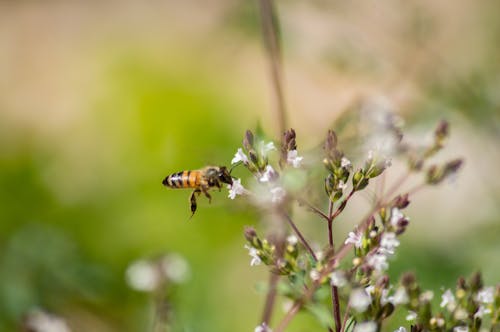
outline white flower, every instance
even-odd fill
[[[419,301],[424,302],[429,302],[433,299],[434,295],[434,293],[433,292],[428,290],[420,294],[419,299]]]
[[[303,157],[298,155],[298,154],[297,150],[289,150],[287,154],[287,163],[291,165],[295,168],[300,168],[300,167],[302,163]]]
[[[474,315],[474,318],[481,318],[485,315],[483,314],[490,314],[492,309],[486,308],[482,305],[480,305],[478,309]]]
[[[455,328],[454,326],[453,332],[468,332],[468,327],[466,326],[456,326]]]
[[[358,322],[354,328],[353,332],[373,332],[377,331],[377,325],[375,322],[371,321],[367,321],[365,322],[359,323]]]
[[[456,311],[455,309],[454,316],[455,320],[460,321],[466,320],[468,317],[468,312],[464,309],[459,307]]]
[[[243,162],[244,164],[248,164],[249,161],[248,158],[241,148],[238,148],[237,152],[231,162],[231,164],[235,164],[239,162]]]
[[[262,182],[268,182],[274,180],[277,176],[277,174],[271,165],[267,165],[263,174],[260,176],[259,181]]]
[[[387,257],[383,254],[379,253],[375,253],[368,257],[367,260],[368,265],[369,265],[374,268],[374,270],[381,272],[382,271],[386,270],[388,267]]]
[[[269,151],[276,150],[276,149],[273,142],[271,142],[267,143],[267,144],[262,141],[260,143],[260,151],[262,156],[266,156]]]
[[[339,271],[335,271],[330,274],[330,282],[332,286],[341,287],[345,286],[347,284],[347,280],[343,271],[337,270]]]
[[[395,207],[391,209],[390,223],[393,227],[397,227],[398,225],[399,220],[403,219],[405,217],[403,213],[397,208]]]
[[[348,237],[345,241],[344,244],[347,244],[352,243],[357,248],[361,248],[363,243],[363,239],[362,235],[353,232],[349,232]]]
[[[408,321],[412,321],[416,320],[417,316],[417,313],[413,311],[409,311],[408,314],[405,319]]]
[[[244,248],[246,248],[249,252],[249,256],[253,257],[252,258],[250,264],[250,266],[255,266],[260,265],[262,261],[258,254],[258,250],[255,248],[248,245],[245,245]]]
[[[234,198],[238,195],[242,195],[245,193],[245,189],[241,184],[241,179],[235,179],[237,180],[233,180],[233,184],[232,185],[228,185],[227,188],[229,189],[229,193],[228,197],[231,199],[236,199]]]
[[[365,312],[368,307],[371,303],[371,297],[364,288],[357,288],[353,290],[352,291],[350,295],[349,302],[349,303],[352,308],[359,312]]]
[[[272,331],[268,326],[266,323],[262,323],[262,324],[256,327],[254,331],[255,332],[272,332]]]
[[[453,310],[456,304],[454,295],[453,294],[449,288],[442,296],[442,300],[440,306],[440,307],[444,307],[447,306],[451,312]]]
[[[405,304],[409,302],[409,298],[405,288],[403,287],[399,287],[396,291],[393,297],[390,298],[391,303],[395,305],[395,306],[401,304]]]
[[[286,240],[289,244],[293,245],[297,244],[298,240],[298,239],[295,235],[291,234],[293,235],[289,235]]]
[[[384,254],[393,255],[394,253],[394,249],[400,245],[400,241],[397,238],[396,234],[391,232],[387,233],[387,232],[382,234],[382,237],[380,243],[380,252]]]
[[[344,183],[344,181],[340,180],[337,187],[338,190],[345,190],[347,187],[347,183]]]
[[[43,311],[37,310],[29,312],[26,318],[26,327],[29,331],[38,332],[69,332],[71,331],[69,327],[65,321],[61,318],[55,315],[47,313]]]
[[[350,160],[344,157],[342,157],[341,162],[341,167],[344,168],[351,168],[352,166],[352,164]]]
[[[314,269],[310,271],[309,275],[311,279],[311,280],[316,281],[318,281],[320,279],[321,275],[317,270]]]
[[[166,278],[175,283],[181,283],[187,280],[189,276],[190,272],[189,266],[185,259],[181,256],[177,254],[170,254],[165,256],[160,263],[160,265]]]
[[[481,289],[478,293],[476,299],[478,302],[487,304],[489,303],[493,303],[494,299],[494,288],[492,287],[488,287]]]
[[[279,203],[283,200],[286,195],[286,191],[281,187],[275,187],[271,189],[270,190],[272,203]]]
[[[407,332],[406,328],[402,327],[399,327],[398,329],[393,332]]]
[[[133,289],[147,292],[155,290],[159,285],[161,281],[161,276],[157,267],[151,262],[144,260],[138,260],[130,265],[127,269],[125,274],[128,285]]]

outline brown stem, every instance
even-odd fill
[[[299,311],[302,306],[302,302],[298,301],[296,301],[293,305],[292,307],[286,314],[275,330],[275,332],[281,332],[285,330],[285,329],[293,318]]]
[[[269,287],[263,312],[261,322],[266,324],[269,325],[272,315],[275,301],[276,297],[276,292],[277,284],[279,280],[279,275],[271,272],[270,274],[269,283]]]
[[[344,332],[345,330],[346,325],[349,314],[350,306],[348,302],[346,309],[345,310],[344,318],[343,319],[342,328],[341,332]]]
[[[296,198],[297,202],[300,204],[307,206],[310,210],[318,215],[324,219],[328,221],[329,217],[324,213],[316,207],[311,204],[305,200],[301,198]]]
[[[288,214],[284,213],[283,214],[284,216],[287,221],[295,233],[299,238],[301,242],[304,246],[309,252],[315,261],[317,261],[317,257],[314,252],[313,250],[302,234],[296,226]]]
[[[265,47],[267,52],[271,75],[272,82],[275,98],[277,118],[278,116],[279,131],[280,135],[286,130],[286,110],[284,94],[282,84],[281,53],[280,41],[278,34],[278,25],[276,12],[272,0],[259,0],[259,4],[261,20],[262,31]]]

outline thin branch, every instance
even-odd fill
[[[343,319],[342,328],[341,332],[345,332],[345,329],[349,315],[348,316],[350,308],[350,304],[348,303],[346,308],[345,311],[344,317]]]
[[[313,250],[302,234],[296,226],[288,214],[284,213],[283,214],[284,216],[295,233],[299,238],[301,242],[309,252],[315,261],[317,261],[317,257],[314,252]]]
[[[324,213],[316,207],[312,205],[312,204],[301,198],[296,198],[297,202],[300,204],[307,206],[310,210],[318,215],[327,221],[328,221],[329,217]]]
[[[281,332],[285,330],[285,329],[293,318],[299,311],[302,306],[302,304],[300,301],[296,301],[291,308],[286,314],[275,330],[275,332]]]
[[[259,4],[261,20],[262,33],[270,67],[272,83],[275,97],[276,109],[277,118],[278,118],[279,130],[280,136],[286,129],[286,110],[285,101],[282,83],[282,71],[281,50],[278,29],[277,17],[273,2],[272,0],[259,0]]]
[[[274,273],[270,273],[269,283],[269,287],[264,308],[262,315],[261,323],[264,323],[268,325],[271,319],[275,302],[277,289],[277,284],[279,280],[280,276],[278,274]]]

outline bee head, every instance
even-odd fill
[[[233,181],[229,171],[228,170],[225,166],[220,166],[219,168],[219,172],[218,176],[220,181],[231,185],[233,184]]]

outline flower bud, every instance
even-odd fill
[[[355,172],[352,179],[353,187],[354,190],[357,191],[364,189],[368,184],[369,183],[369,179],[365,178],[364,173],[362,169],[359,169],[359,170]]]
[[[245,136],[243,140],[243,145],[247,151],[249,151],[253,149],[254,141],[254,137],[253,133],[249,130],[247,130],[245,134]]]
[[[399,209],[403,209],[407,207],[409,204],[410,203],[408,194],[403,194],[405,195],[399,195],[395,198],[393,202],[393,206]]]
[[[483,287],[483,285],[482,276],[480,272],[477,272],[473,274],[469,282],[470,284],[471,290],[472,292],[476,292]]]

